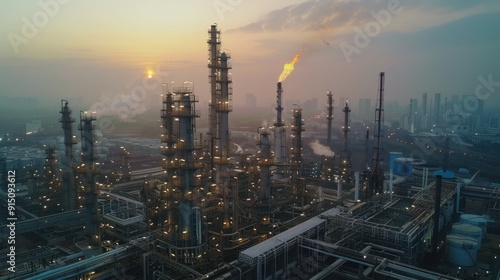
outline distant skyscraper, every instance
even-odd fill
[[[441,124],[441,95],[440,93],[436,93],[435,95],[434,102],[434,124],[439,125]]]
[[[367,98],[366,99],[362,98],[360,98],[358,103],[359,107],[359,113],[360,117],[365,119],[369,119],[372,117],[373,117],[371,106],[371,99]]]
[[[420,129],[426,129],[428,125],[427,124],[429,120],[428,116],[427,115],[427,92],[423,92],[425,93],[422,93],[422,112],[419,117],[420,121]]]
[[[478,105],[477,113],[478,115],[479,123],[478,121],[478,126],[482,128],[483,127],[485,122],[484,123],[485,118],[484,113],[484,100],[480,99],[477,99]]]
[[[302,103],[301,108],[302,106],[302,111],[306,114],[316,114],[318,111],[318,99],[316,98],[311,98],[313,99],[309,99]]]
[[[251,93],[247,93],[246,96],[246,104],[245,102],[246,108],[256,108],[257,106],[257,99],[255,95]]]
[[[443,114],[442,115],[442,122],[445,126],[449,125],[448,121],[449,121],[446,113],[449,107],[448,97],[445,97],[444,100],[443,106],[441,107],[445,107],[441,110],[445,113]]]
[[[427,116],[427,93],[423,93],[422,96],[422,108],[421,112],[422,116]]]
[[[408,117],[410,132],[414,132],[416,128],[417,129],[420,129],[420,121],[418,111],[419,110],[418,105],[418,99],[410,99],[410,106],[409,119]]]
[[[301,104],[300,100],[298,99],[285,99],[284,105],[285,104],[283,113],[284,112],[290,112],[295,105],[297,105]],[[275,106],[274,104],[273,107]]]

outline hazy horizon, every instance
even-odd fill
[[[207,59],[207,29],[215,22],[221,30],[222,50],[230,50],[235,106],[242,106],[247,93],[255,94],[259,107],[274,103],[277,80],[284,64],[303,48],[304,54],[295,65],[295,70],[283,83],[285,99],[305,100],[318,97],[320,107],[325,103],[327,90],[333,91],[335,100],[345,97],[356,102],[360,98],[376,99],[379,71],[386,71],[386,100],[397,100],[401,105],[408,104],[410,97],[419,99],[424,91],[431,97],[437,92],[443,95],[473,95],[482,77],[500,81],[499,56],[500,39],[494,27],[500,24],[500,8],[495,1],[470,2],[466,1],[377,1],[373,2],[312,0],[306,1],[191,1],[170,1],[128,2],[126,6],[116,0],[107,2],[47,0],[4,3],[0,12],[3,22],[0,31],[4,36],[0,44],[0,96],[36,97],[40,100],[74,100],[88,104],[90,109],[106,110],[111,105],[133,99],[137,114],[150,110],[145,101],[159,99],[162,83],[193,81],[202,108],[209,98]],[[487,105],[499,104],[498,94],[493,94]],[[152,79],[147,79],[148,73],[152,73]]]

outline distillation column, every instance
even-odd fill
[[[214,160],[216,180],[215,181],[217,189],[222,191],[224,215],[223,224],[223,228],[227,229],[231,227],[229,204],[230,196],[230,180],[229,171],[230,149],[229,114],[232,110],[232,106],[231,102],[232,98],[232,83],[229,77],[229,69],[232,69],[228,64],[228,60],[230,57],[224,51],[220,56],[220,63],[218,69],[217,80],[217,102],[215,106],[218,121],[217,126],[217,140],[218,145],[215,148],[213,161]],[[234,201],[231,205],[234,205]]]
[[[304,201],[305,187],[304,182],[301,177],[302,146],[302,134],[304,122],[302,118],[302,110],[299,108],[293,108],[293,124],[291,129],[293,133],[292,136],[291,168],[291,179],[292,186],[296,201],[301,205],[299,206],[304,206]]]
[[[95,177],[96,173],[95,166],[94,143],[94,127],[92,122],[96,120],[96,116],[95,112],[90,113],[86,112],[80,112],[80,121],[79,130],[81,130],[82,146],[82,164],[79,169],[84,173],[85,181],[84,191],[85,195],[86,221],[85,229],[91,246],[100,246],[100,233],[98,215],[97,194]]]
[[[169,236],[169,242],[173,245],[169,247],[169,256],[176,261],[190,265],[201,262],[204,258],[205,253],[205,235],[202,229],[202,217],[200,208],[198,204],[198,200],[200,192],[201,178],[200,169],[202,165],[195,156],[195,151],[202,148],[201,143],[195,143],[195,119],[199,117],[199,112],[195,110],[195,103],[197,100],[193,92],[194,88],[192,82],[185,82],[182,86],[173,88],[173,108],[171,115],[174,119],[174,132],[177,139],[174,145],[174,157],[169,168],[171,171],[167,180],[172,183],[174,198],[177,202],[176,206],[176,219],[173,232]]]
[[[165,171],[165,175],[160,197],[160,202],[163,206],[164,210],[160,208],[160,213],[166,210],[166,216],[164,220],[161,214],[156,220],[161,224],[157,225],[165,228],[166,232],[171,233],[175,225],[174,212],[174,196],[173,176],[175,176],[176,168],[174,164],[174,146],[176,142],[176,138],[174,132],[174,126],[173,107],[174,109],[173,94],[165,83],[163,87],[161,116],[162,120],[163,134],[161,136],[161,140],[162,144],[160,148],[161,152],[165,157],[162,161],[162,167]],[[151,224],[152,220],[148,223]]]
[[[215,24],[210,27],[208,32],[209,36],[207,41],[208,45],[208,61],[209,75],[211,98],[209,104],[209,125],[208,136],[212,139],[217,137],[217,114],[216,110],[217,98],[217,83],[218,61],[220,53],[220,31]],[[209,147],[210,154],[214,151],[214,141],[209,141]],[[212,169],[212,182],[215,182],[215,177]]]
[[[333,95],[331,91],[329,91],[327,95],[327,123],[328,121],[327,126],[328,129],[327,134],[327,144],[330,149],[332,149],[332,131],[333,111],[333,105],[334,101],[333,99]]]
[[[376,193],[381,193],[383,185],[383,156],[381,144],[381,140],[383,137],[382,132],[382,128],[384,120],[384,110],[383,106],[385,74],[385,72],[381,72],[379,86],[377,102],[378,101],[377,107],[375,111],[375,125],[374,140],[372,157],[370,189],[369,197],[373,196]]]
[[[264,234],[268,232],[267,228],[270,222],[271,200],[270,202],[271,192],[271,173],[270,169],[273,164],[273,160],[271,152],[271,146],[269,138],[269,134],[265,128],[261,126],[258,130],[260,136],[260,140],[256,143],[260,148],[258,159],[258,164],[260,168],[260,180],[259,203],[257,203],[257,209],[255,210],[258,217],[257,233]]]
[[[126,182],[131,180],[130,167],[129,161],[130,157],[130,152],[129,152],[123,147],[121,147],[121,174],[122,172],[121,181],[122,181]]]
[[[276,111],[277,115],[273,130],[274,130],[274,140],[275,162],[278,166],[278,168],[274,174],[274,179],[280,179],[284,177],[285,169],[284,171],[283,167],[287,162],[286,137],[286,132],[285,123],[283,122],[282,115],[283,108],[282,103],[282,83],[278,81],[277,86],[277,90]]]
[[[39,197],[39,199],[42,204],[42,211],[46,212],[55,213],[59,212],[64,208],[60,205],[62,193],[61,184],[59,176],[60,175],[59,170],[57,166],[57,162],[54,147],[46,147],[45,151],[46,155],[45,163],[44,168],[44,175],[46,187],[44,190],[44,195]]]
[[[73,136],[73,124],[75,120],[72,116],[72,112],[68,105],[68,101],[64,100],[61,100],[61,117],[60,122],[61,122],[64,134],[65,156],[64,166],[63,167],[62,180],[64,192],[64,199],[63,201],[64,209],[69,210],[74,210],[78,208],[77,189],[75,182],[75,167],[76,163],[73,152],[73,145],[76,144],[76,137]]]
[[[350,131],[349,120],[349,113],[351,112],[348,101],[346,101],[345,106],[343,109],[344,115],[344,124],[342,128],[342,130],[344,133],[344,147],[342,153],[341,151],[340,164],[341,170],[340,175],[342,179],[343,182],[349,183],[350,181],[350,166],[351,168],[350,152],[348,149],[348,132]]]

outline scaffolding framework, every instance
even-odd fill
[[[282,112],[284,108],[282,105],[282,95],[283,91],[281,82],[277,82],[276,108],[276,120],[273,125],[274,137],[274,143],[275,161],[278,166],[274,173],[274,179],[282,179],[287,171],[285,166],[288,162],[288,156],[286,142],[286,127],[282,117]]]
[[[64,191],[64,208],[67,210],[73,210],[78,208],[77,188],[75,182],[75,171],[76,163],[73,151],[73,147],[76,143],[76,138],[73,134],[73,124],[75,120],[72,116],[72,111],[69,106],[67,100],[61,100],[61,115],[60,122],[62,125],[64,135],[65,157],[63,164],[62,182]]]
[[[291,178],[292,190],[296,203],[299,207],[303,207],[305,203],[305,182],[302,176],[302,133],[305,129],[304,128],[304,121],[302,118],[302,108],[296,107],[292,110],[293,124],[291,129],[292,133],[292,147],[290,164],[291,174]]]
[[[209,104],[209,128],[208,135],[210,138],[217,137],[217,114],[216,110],[218,102],[217,95],[217,75],[219,63],[220,52],[221,44],[220,34],[220,29],[218,29],[216,24],[212,24],[208,32],[209,37],[207,41],[208,45],[208,66],[209,72],[210,90],[211,96]],[[213,142],[210,142],[209,151],[212,152],[214,147]],[[214,180],[214,177],[211,178]]]
[[[217,140],[213,152],[213,160],[215,167],[215,174],[216,194],[220,194],[222,198],[222,213],[223,217],[222,222],[222,229],[227,232],[233,228],[231,212],[235,212],[229,208],[234,206],[235,201],[232,201],[229,171],[229,163],[231,159],[230,149],[229,114],[232,110],[232,83],[229,72],[231,66],[227,63],[231,56],[226,52],[222,52],[218,60],[217,75],[216,100],[215,109],[217,116],[217,121],[216,125],[217,131],[216,137],[211,139]]]
[[[333,149],[332,142],[332,133],[333,113],[333,108],[334,110],[333,104],[334,106],[333,94],[330,90],[327,94],[327,107],[326,105],[327,113],[327,144],[330,149]]]
[[[203,164],[195,157],[195,151],[202,149],[202,144],[195,140],[195,121],[200,115],[194,104],[198,101],[194,94],[194,87],[192,82],[185,82],[182,86],[172,87],[172,93],[167,95],[164,108],[164,122],[171,121],[170,131],[166,131],[167,157],[163,162],[163,166],[166,170],[167,178],[161,191],[172,204],[168,206],[167,227],[166,235],[169,253],[168,257],[185,264],[191,263],[195,260],[201,263],[206,257],[206,237],[203,229],[202,214],[199,204],[201,193],[201,178],[200,169]],[[170,150],[168,144],[172,145]]]
[[[350,152],[348,148],[348,134],[350,130],[349,119],[350,110],[348,101],[347,100],[343,109],[344,115],[344,125],[342,126],[342,130],[344,135],[343,139],[344,145],[340,158],[340,176],[345,183],[350,183],[351,161],[351,156]]]
[[[370,186],[367,190],[369,191],[367,198],[371,198],[374,194],[382,192],[383,184],[383,155],[381,143],[383,136],[384,110],[384,94],[385,72],[381,72],[380,75],[379,88],[377,97],[377,101],[378,105],[375,111],[375,121],[374,140],[372,156]]]
[[[82,159],[82,163],[79,167],[79,171],[85,176],[84,190],[85,198],[84,206],[86,210],[87,217],[86,218],[86,228],[87,237],[91,246],[99,246],[101,237],[100,234],[100,226],[98,213],[97,196],[96,182],[95,178],[96,174],[95,155],[95,149],[94,145],[95,141],[94,128],[93,122],[97,120],[96,113],[92,112],[80,111],[80,121],[79,130],[81,131]]]

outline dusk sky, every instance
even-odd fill
[[[236,104],[243,104],[246,92],[256,94],[260,107],[274,102],[277,80],[284,64],[303,48],[304,54],[295,66],[295,70],[284,83],[284,98],[306,99],[318,97],[322,106],[326,91],[333,90],[335,99],[344,96],[357,102],[359,97],[376,98],[379,71],[386,71],[386,97],[406,104],[410,97],[420,98],[422,92],[449,94],[473,94],[479,82],[477,77],[492,75],[492,81],[500,81],[500,6],[498,0],[478,1],[413,1],[299,0],[247,1],[243,0],[153,1],[125,1],[32,0],[2,2],[0,12],[0,35],[0,96],[32,96],[42,99],[69,99],[81,96],[86,103],[109,102],[121,95],[126,95],[152,71],[156,80],[167,83],[189,80],[195,82],[195,93],[203,101],[209,98],[207,59],[207,29],[215,22],[221,30],[222,48],[230,51],[232,58],[233,96]],[[152,86],[147,94],[161,94],[160,86]],[[494,94],[500,93],[500,86]]]

